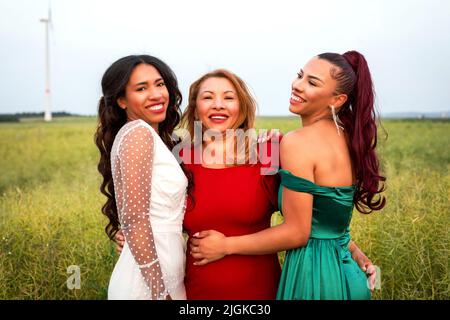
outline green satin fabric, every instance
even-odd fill
[[[349,227],[352,215],[355,186],[341,187],[327,187],[319,186],[310,181],[294,175],[282,168],[279,172],[281,179],[281,183],[278,195],[278,202],[282,213],[282,196],[283,188],[287,188],[295,191],[308,193],[313,195],[313,203],[312,224],[310,237],[306,246],[287,251],[277,294],[277,299],[284,300],[353,300],[370,299],[370,290],[368,289],[366,276],[352,258],[348,248],[348,244],[350,240]]]

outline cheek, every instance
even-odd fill
[[[209,104],[204,102],[205,101],[197,101],[196,106],[197,104],[196,111],[197,117],[203,122],[207,119],[207,115],[209,108]]]
[[[237,102],[232,104],[228,107],[228,109],[229,113],[231,117],[231,118],[236,119],[238,118],[240,110],[239,103]]]
[[[169,96],[170,98],[169,92],[167,88],[167,87],[164,86],[162,90],[161,94],[164,98],[165,99],[168,101],[169,101]]]
[[[127,102],[127,106],[130,108],[139,108],[142,104],[142,102],[146,99],[144,99],[142,94],[139,94],[139,92],[131,92],[127,94],[127,99],[126,97]]]
[[[329,97],[322,91],[324,90],[310,90],[309,92],[305,92],[306,99],[310,102],[319,102],[323,101]]]

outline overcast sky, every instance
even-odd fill
[[[189,85],[204,73],[217,68],[227,68],[243,78],[253,91],[259,104],[259,115],[289,115],[288,104],[291,83],[299,69],[314,55],[328,51],[342,53],[353,48],[366,56],[373,75],[379,108],[382,113],[412,111],[421,112],[450,110],[450,1],[428,0],[339,0],[252,1],[238,0],[161,0],[157,1],[131,0],[52,0],[53,30],[51,44],[51,82],[53,110],[84,114],[95,114],[98,100],[101,94],[100,80],[107,67],[120,57],[131,54],[152,54],[167,62],[177,75],[183,95],[183,109],[186,104]],[[48,0],[0,0],[0,113],[43,110],[45,78],[44,39],[44,25],[38,21],[47,15]]]

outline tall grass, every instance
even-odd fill
[[[96,170],[98,156],[93,141],[95,119],[58,119],[54,123],[32,122],[0,125],[0,299],[105,299],[109,279],[117,256],[103,229],[107,221],[99,211],[104,199],[98,191],[100,177]],[[389,204],[380,212],[365,216],[355,212],[351,231],[353,239],[381,270],[382,285],[375,295],[376,299],[450,299],[449,260],[449,209],[450,122],[428,121],[390,121],[384,123],[390,138],[379,143],[384,172],[388,177],[386,194]],[[257,128],[278,128],[285,132],[296,128],[300,122],[294,118],[258,118]],[[72,265],[80,266],[81,273],[81,289],[68,289],[66,282],[69,276],[66,269]],[[278,224],[280,217],[274,214],[273,221]]]
[[[389,136],[387,141],[380,141],[380,153],[387,178],[387,206],[383,211],[367,216],[355,213],[352,225],[354,239],[381,269],[382,285],[376,297],[384,299],[450,299],[449,260],[449,245],[450,205],[449,201],[450,183],[449,169],[450,165],[450,123],[437,121],[392,121],[385,124]]]
[[[114,263],[114,251],[103,231],[105,221],[99,210],[103,200],[98,191],[100,180],[96,168],[97,156],[92,135],[95,128],[95,121],[89,121],[43,123],[31,123],[0,126],[1,135],[0,146],[0,165],[2,172],[0,179],[1,198],[0,203],[0,299],[101,299],[106,297],[106,288]],[[67,288],[66,281],[69,276],[66,269],[72,264],[81,267],[81,290]]]

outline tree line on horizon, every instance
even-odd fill
[[[405,112],[401,113],[393,113],[381,114],[381,118],[384,119],[400,120],[405,119],[412,120],[410,119],[421,120],[446,120],[450,119],[450,112],[431,112],[427,113],[411,112]],[[44,112],[22,112],[18,113],[0,113],[0,122],[20,122],[20,119],[35,118],[44,118]],[[64,111],[58,111],[56,112],[52,112],[52,116],[56,118],[61,117],[83,117],[83,115],[76,114]],[[264,118],[290,117],[288,116],[264,116],[260,115],[259,117]],[[91,116],[96,116],[94,115],[88,115]]]
[[[20,112],[22,113],[18,113],[0,114],[0,122],[20,122],[21,117],[22,118],[44,118],[44,112]],[[52,117],[66,117],[79,116],[81,115],[73,114],[68,112],[62,111],[58,111],[56,112],[52,112]]]

